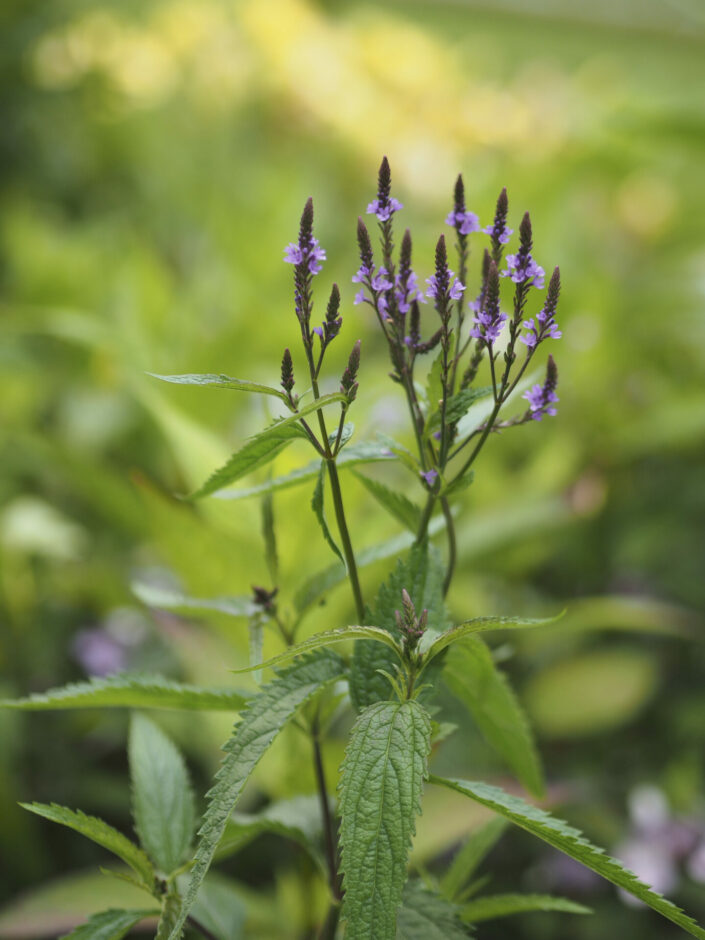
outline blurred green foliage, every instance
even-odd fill
[[[0,219],[0,681],[2,694],[25,694],[81,677],[93,639],[127,666],[224,686],[248,654],[245,623],[215,612],[197,619],[146,610],[129,590],[134,576],[157,575],[195,596],[240,595],[269,580],[255,500],[188,505],[173,496],[193,489],[267,416],[262,403],[233,391],[158,386],[143,373],[221,372],[275,384],[283,346],[296,343],[289,268],[280,261],[307,195],[315,197],[318,235],[329,257],[323,278],[342,285],[344,326],[332,350],[326,390],[334,390],[353,341],[363,339],[355,440],[398,428],[404,405],[387,376],[386,354],[366,309],[353,308],[354,222],[372,195],[378,159],[387,152],[424,278],[458,170],[465,175],[469,206],[488,224],[497,192],[507,185],[513,222],[531,208],[538,262],[562,271],[559,417],[491,440],[458,520],[462,563],[449,602],[459,617],[569,607],[567,621],[498,649],[536,721],[556,802],[579,800],[589,835],[612,846],[625,836],[627,794],[645,781],[663,789],[675,813],[703,823],[705,717],[702,646],[705,418],[705,178],[705,20],[698,3],[495,3],[314,3],[307,0],[168,0],[141,2],[6,0],[0,10],[1,196]],[[98,859],[93,849],[20,813],[16,800],[57,800],[128,826],[124,715],[70,713],[0,716],[0,894],[4,899]],[[302,898],[296,848],[260,838],[230,862],[258,936],[300,936],[325,895],[314,873]],[[283,600],[289,604],[303,575],[330,563],[322,538],[309,538],[311,485],[276,495]],[[245,811],[313,785],[294,732],[284,735],[257,775]],[[493,888],[553,889],[548,855],[512,833],[493,851]],[[230,724],[229,717],[169,715],[164,721],[188,754],[202,794]],[[40,936],[64,927],[71,896],[83,915],[86,897],[123,889],[81,885],[77,874],[70,894],[33,899],[35,915],[5,913],[0,936]],[[479,820],[444,794],[431,800],[417,839],[417,862],[429,865]],[[592,886],[582,895],[601,915],[571,922],[571,937],[590,940],[639,924],[640,937],[677,935]],[[476,776],[502,773],[476,731],[465,722],[436,757]],[[364,485],[346,475],[356,549],[401,531],[379,517]],[[306,621],[309,632],[350,622],[350,597],[340,588]],[[564,937],[561,915],[529,915],[514,920],[514,938]],[[685,877],[676,895],[696,916],[705,914],[701,886]],[[276,460],[279,474],[308,460],[297,443]],[[370,591],[389,567],[386,561],[363,572]],[[253,885],[270,892],[272,909],[252,906]],[[342,756],[342,741],[325,755],[332,775]],[[378,478],[405,487],[405,478],[381,467]],[[507,936],[488,922],[481,937]]]

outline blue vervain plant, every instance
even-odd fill
[[[105,910],[68,935],[75,940],[123,937],[145,917],[155,917],[157,940],[178,940],[186,928],[211,940],[230,940],[240,901],[208,889],[210,867],[250,835],[265,830],[301,843],[328,882],[330,905],[318,935],[356,940],[463,938],[485,919],[532,909],[588,913],[586,908],[562,898],[521,894],[477,896],[469,882],[508,821],[550,844],[634,896],[695,937],[705,938],[704,929],[560,819],[486,782],[441,778],[429,772],[432,743],[448,732],[435,694],[441,681],[467,709],[486,738],[535,798],[544,792],[541,765],[524,713],[481,636],[484,631],[533,628],[551,620],[483,616],[452,624],[444,602],[456,567],[454,501],[472,481],[475,462],[492,434],[556,415],[558,372],[549,354],[544,378],[522,391],[527,406],[505,418],[543,344],[562,337],[556,319],[560,288],[559,268],[551,275],[543,303],[534,301],[546,275],[534,259],[530,214],[520,220],[517,252],[503,257],[511,236],[506,189],[500,193],[493,222],[484,228],[466,205],[462,176],[456,181],[452,209],[446,220],[455,235],[456,274],[450,267],[444,235],[436,245],[434,269],[423,292],[412,264],[412,238],[408,228],[395,248],[395,220],[403,206],[391,193],[391,173],[386,157],[380,166],[377,194],[366,210],[377,219],[380,247],[376,254],[367,225],[359,218],[357,232],[360,265],[352,279],[359,287],[354,302],[372,308],[391,361],[391,378],[406,399],[416,452],[387,437],[353,444],[349,415],[357,400],[361,368],[361,341],[354,342],[336,392],[320,391],[327,350],[342,332],[341,294],[333,283],[321,323],[314,325],[314,283],[327,256],[315,236],[312,199],[304,206],[297,240],[286,247],[285,260],[294,267],[294,311],[299,325],[303,367],[284,349],[278,388],[214,374],[155,376],[170,383],[223,387],[272,397],[287,413],[252,438],[206,481],[191,498],[261,496],[267,564],[273,584],[254,587],[251,599],[201,601],[141,586],[140,597],[153,606],[213,607],[249,620],[251,661],[245,672],[274,675],[254,692],[190,687],[157,676],[123,675],[77,684],[3,705],[21,709],[101,707],[208,709],[240,712],[197,833],[195,803],[183,758],[159,727],[136,710],[131,719],[128,747],[137,843],[96,818],[56,805],[28,804],[29,811],[73,829],[112,852],[128,869],[120,874],[152,899],[142,910]],[[303,802],[245,817],[233,813],[250,776],[285,724],[295,722],[310,738],[320,824],[311,828]],[[440,878],[407,878],[409,850],[426,783],[457,792],[495,813],[494,819],[471,835]],[[314,482],[311,509],[337,563],[302,583],[293,599],[293,615],[280,604],[272,496],[278,489]],[[407,534],[374,549],[355,553],[339,473],[351,470]],[[300,628],[313,603],[344,578],[348,580],[357,623],[299,639]],[[333,704],[341,697],[356,714],[333,801],[322,758]],[[245,490],[230,490],[231,485],[267,465],[297,438],[309,442],[315,461],[282,477],[272,477]],[[421,503],[360,471],[364,464],[394,460],[410,471]],[[366,603],[359,575],[361,565],[396,554],[396,567],[371,601]],[[477,296],[467,303],[471,235],[489,236],[480,258]],[[262,633],[268,627],[279,634],[284,651],[262,663]],[[502,279],[513,287],[508,313],[503,310]],[[324,514],[324,492],[333,498],[335,525]],[[425,357],[432,357],[424,388],[417,371]],[[445,561],[430,539],[445,532]],[[344,642],[351,654],[332,648]]]

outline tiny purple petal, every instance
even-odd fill
[[[433,486],[438,476],[438,472],[434,469],[424,472],[420,473],[420,475],[425,481],[429,486]]]

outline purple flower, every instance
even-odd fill
[[[557,370],[553,357],[549,355],[547,366],[546,378],[543,385],[537,383],[529,390],[524,393],[522,397],[528,401],[532,419],[540,421],[544,415],[555,416],[557,411],[554,406],[559,400],[555,392],[558,378]]]
[[[480,230],[479,219],[475,213],[468,211],[454,210],[449,213],[446,219],[446,224],[454,228],[462,235],[466,235]]]
[[[511,277],[512,281],[517,284],[527,282],[538,288],[542,288],[544,284],[545,273],[544,269],[535,262],[530,253],[525,255],[520,252],[506,257],[508,268],[500,273],[502,277]]]
[[[554,318],[560,291],[560,270],[556,267],[549,283],[546,300],[543,309],[536,315],[536,324],[533,318],[524,321],[524,326],[528,332],[520,337],[521,341],[532,350],[542,341],[547,338],[559,339],[563,335]]]
[[[501,244],[507,244],[514,230],[504,226],[499,228],[495,225],[489,225],[479,230],[485,233],[492,236],[494,240]]]
[[[372,290],[379,292],[391,289],[393,286],[392,282],[388,279],[388,270],[383,266],[379,268],[378,272],[371,277],[370,282]]]
[[[421,478],[426,482],[428,486],[433,486],[438,476],[438,472],[434,469],[427,470],[429,471],[419,473]]]
[[[80,631],[75,637],[73,643],[73,653],[88,675],[103,676],[119,672],[125,669],[127,665],[127,655],[125,646],[121,643],[106,630],[95,628]]]
[[[448,270],[448,275],[451,282],[448,291],[448,298],[451,300],[458,300],[462,297],[465,287],[455,276],[453,271]],[[437,276],[433,275],[425,280],[429,286],[426,292],[427,298],[437,298],[439,294]]]
[[[469,304],[475,315],[470,335],[489,344],[495,343],[500,336],[504,323],[508,316],[500,311],[499,275],[495,261],[491,260],[488,267],[486,285],[477,300]]]
[[[409,271],[405,281],[402,273],[397,274],[395,279],[396,283],[395,290],[397,305],[400,314],[405,315],[408,313],[414,300],[425,303],[421,290],[418,288],[417,277],[414,271]]]
[[[395,212],[403,209],[403,204],[394,197],[389,196],[385,199],[378,198],[369,203],[367,207],[367,214],[375,214],[379,222],[385,222],[389,220]]]
[[[313,202],[309,197],[302,214],[298,239],[297,243],[290,243],[285,247],[284,261],[295,265],[299,271],[297,276],[302,277],[307,272],[311,275],[315,275],[321,270],[322,266],[320,262],[326,259],[326,253],[313,234]]]
[[[508,228],[506,224],[508,209],[508,201],[506,189],[504,187],[498,198],[496,208],[494,223],[480,230],[490,235],[496,247],[508,243],[510,237],[513,233],[513,230]]]
[[[365,292],[363,287],[355,294],[354,301],[354,305],[358,305],[365,302]]]

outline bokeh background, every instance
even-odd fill
[[[499,650],[535,725],[551,785],[549,803],[700,918],[705,917],[704,747],[705,467],[705,14],[699,0],[351,2],[300,0],[7,0],[0,6],[0,247],[0,692],[9,697],[126,667],[222,685],[248,654],[245,622],[221,615],[185,617],[146,608],[130,589],[136,578],[171,584],[197,596],[242,595],[267,579],[256,500],[191,505],[175,499],[200,481],[267,418],[261,401],[229,392],[160,386],[144,372],[222,372],[275,384],[283,346],[296,343],[289,267],[280,261],[307,196],[315,197],[318,235],[329,256],[319,282],[342,284],[345,321],[324,384],[334,389],[353,340],[363,339],[361,387],[354,417],[359,441],[381,429],[402,436],[403,402],[388,377],[385,351],[366,309],[352,306],[356,218],[372,197],[379,158],[388,154],[422,277],[427,277],[457,171],[464,173],[469,204],[488,225],[500,187],[508,186],[512,222],[531,209],[538,263],[562,270],[559,416],[490,440],[458,519],[461,563],[449,601],[456,615],[569,609],[561,626],[508,642]],[[119,884],[95,873],[100,851],[18,809],[18,799],[57,800],[130,828],[123,713],[0,714],[0,937],[49,937],[115,897]],[[482,926],[480,938],[593,940],[620,935],[669,940],[680,933],[518,831],[505,835],[489,859],[490,889],[563,893],[597,908],[593,918],[535,914]],[[325,886],[303,876],[297,852],[265,837],[228,864],[249,918],[246,936],[301,937],[325,904]],[[310,487],[282,492],[276,500],[284,604],[304,577],[331,561],[309,518]],[[230,718],[171,714],[157,717],[185,750],[200,795],[206,791]],[[413,864],[432,868],[477,821],[469,809],[430,792]],[[283,737],[247,792],[250,807],[314,787],[296,734]],[[438,768],[505,782],[506,771],[460,714],[461,728],[438,751]],[[365,547],[399,531],[376,513],[364,488],[347,479],[354,544]],[[309,632],[349,621],[350,599],[342,587],[306,622]],[[277,460],[277,473],[302,465],[309,457],[297,444]],[[390,566],[388,561],[364,570],[370,592]],[[326,754],[332,775],[342,755],[342,738]]]

